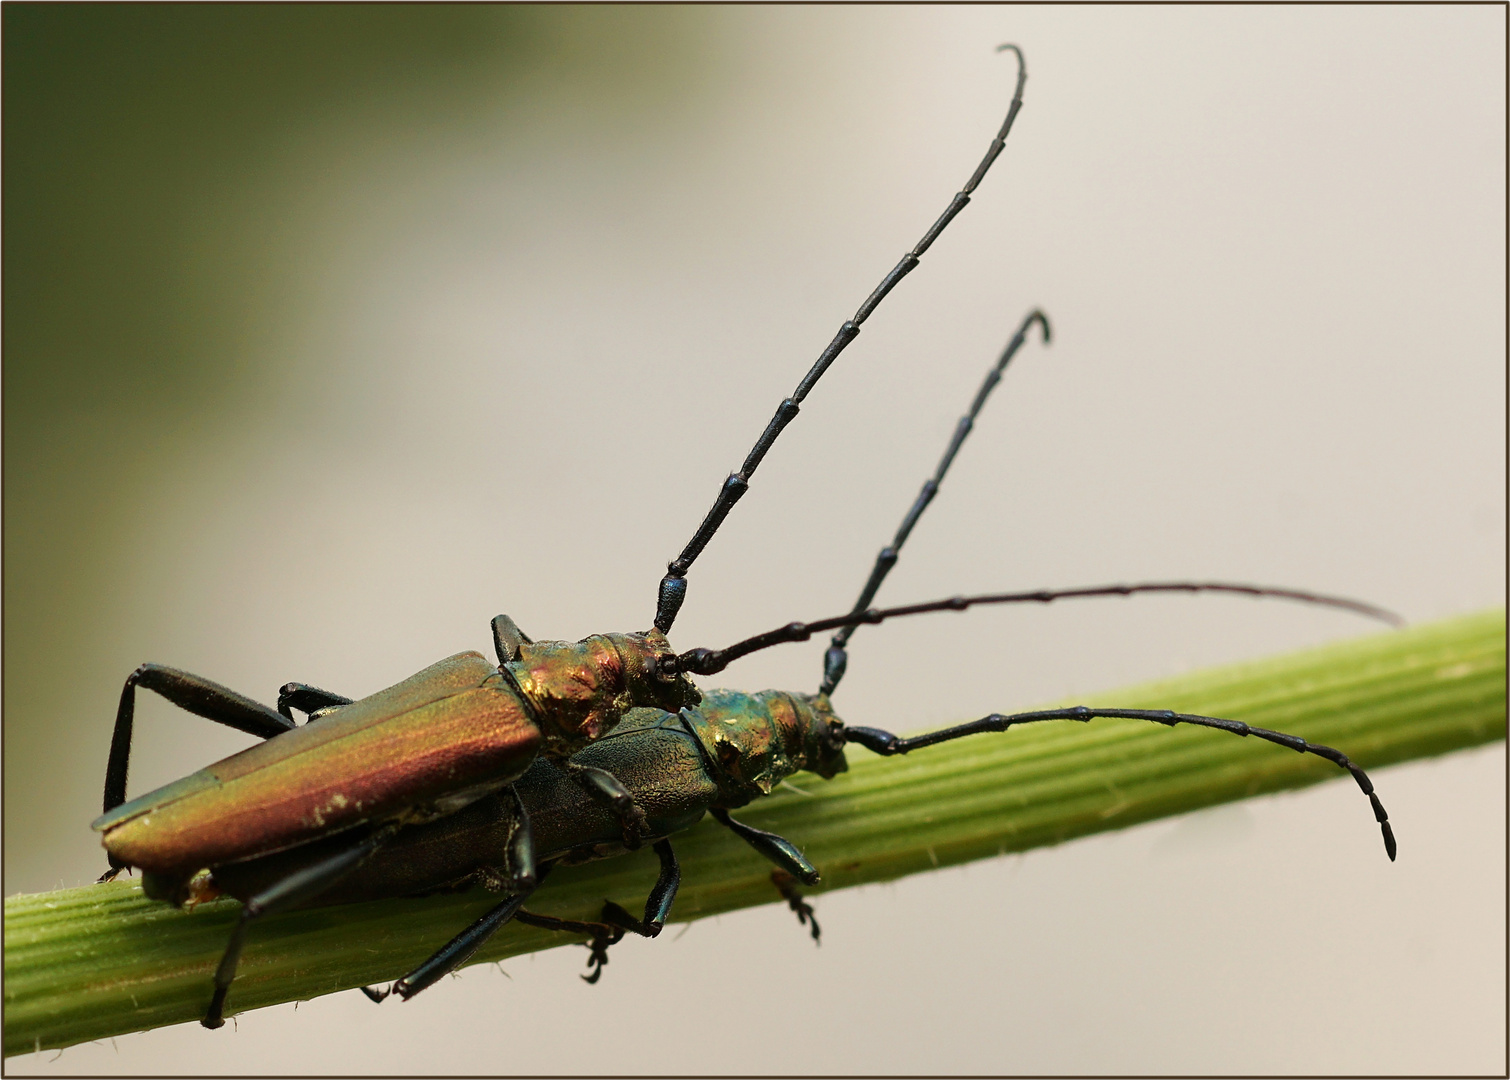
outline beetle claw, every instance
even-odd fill
[[[600,978],[604,967],[608,962],[607,949],[622,939],[624,931],[615,927],[612,933],[598,933],[588,942],[584,943],[590,950],[588,961],[589,973],[578,976],[589,984],[596,984]]]

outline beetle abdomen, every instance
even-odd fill
[[[124,863],[159,872],[183,872],[279,850],[364,822],[403,816],[424,817],[429,801],[471,787],[505,784],[520,775],[537,754],[541,736],[518,697],[479,653],[465,653],[447,659],[390,688],[335,711],[310,724],[278,736],[125,805],[95,822],[108,851]]]

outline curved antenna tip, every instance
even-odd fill
[[[1051,342],[1052,338],[1052,333],[1050,323],[1046,315],[1039,309],[1035,309],[1029,316],[1029,323],[1036,321],[1041,327],[1043,343],[1047,344]]]
[[[1005,43],[997,46],[996,50],[998,53],[1010,50],[1016,57],[1019,67],[1016,92],[1017,96],[1021,95],[1026,78],[1026,67],[1025,58],[1021,50],[1016,44]]]

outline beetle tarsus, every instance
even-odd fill
[[[623,938],[624,928],[607,922],[586,922],[539,914],[520,909],[514,914],[517,922],[543,929],[590,935],[590,939],[582,944],[590,950],[588,961],[589,974],[579,976],[590,984],[596,984],[601,976],[602,969],[608,961],[607,950]]]
[[[584,943],[590,950],[588,961],[589,973],[578,976],[584,981],[593,986],[600,980],[603,969],[609,961],[607,949],[622,939],[622,930],[611,934],[597,934],[588,942]]]
[[[797,889],[797,880],[783,870],[774,870],[771,875],[771,880],[792,911],[796,914],[800,925],[810,926],[810,935],[815,944],[821,945],[821,930],[812,907]]]
[[[366,997],[373,1002],[380,1004],[393,993],[393,986],[383,990],[378,990],[368,986],[358,987]]]

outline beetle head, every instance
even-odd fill
[[[653,707],[674,713],[685,707],[695,707],[702,699],[702,695],[689,676],[679,670],[676,656],[663,633],[654,629],[643,633],[609,635],[622,660],[625,690],[636,707]]]
[[[847,760],[845,756],[844,724],[833,711],[827,694],[820,693],[813,696],[802,696],[810,714],[804,717],[802,752],[806,769],[826,779],[830,779],[841,772],[847,771]]]

